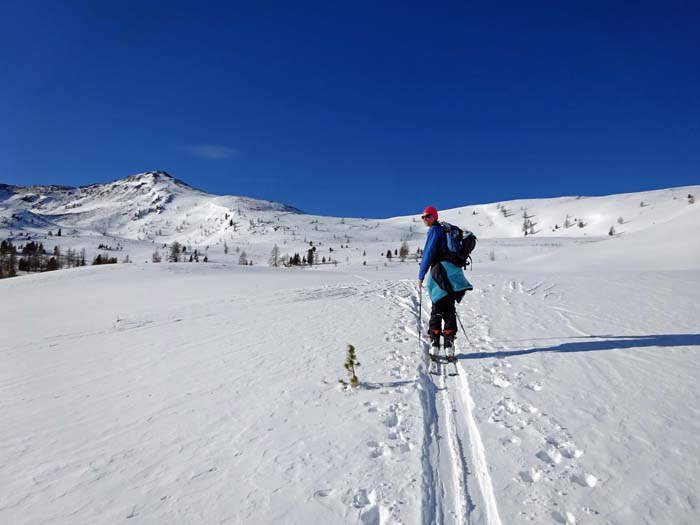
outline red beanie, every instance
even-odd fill
[[[428,206],[423,210],[423,214],[430,214],[437,222],[438,218],[438,214],[437,210],[433,207],[432,206]]]

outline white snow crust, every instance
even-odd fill
[[[529,200],[471,206],[443,212],[444,219],[475,231],[480,238],[468,276],[475,288],[457,308],[465,332],[458,335],[457,377],[445,365],[430,373],[426,328],[431,304],[416,287],[415,249],[423,244],[426,229],[413,217],[373,220],[308,216],[283,205],[234,197],[212,197],[164,175],[117,180],[120,192],[139,185],[153,199],[152,187],[161,187],[165,207],[136,219],[112,187],[84,189],[0,187],[0,234],[18,244],[26,237],[99,254],[97,243],[121,244],[134,263],[85,267],[0,280],[3,334],[0,344],[0,523],[356,523],[369,524],[460,523],[695,524],[700,513],[700,237],[698,233],[700,205],[686,202],[699,186],[615,196]],[[310,242],[337,263],[304,268],[271,268],[266,259],[274,243],[287,254],[307,250]],[[208,263],[148,263],[155,248],[176,239],[209,255]],[[360,388],[347,390],[340,386],[348,343],[358,350]],[[540,232],[523,237],[523,213],[537,216]],[[384,254],[405,241],[412,256],[388,261]],[[247,251],[255,266],[239,266],[237,248]],[[83,205],[56,214],[57,209],[76,202],[71,194],[83,194]],[[587,224],[562,228],[566,214]],[[46,228],[63,227],[62,238],[46,236]],[[230,213],[241,225],[233,231],[223,213]],[[73,215],[81,208],[95,211],[80,219]],[[501,206],[516,213],[504,218]]]

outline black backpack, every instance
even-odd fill
[[[445,232],[447,240],[447,253],[444,254],[444,259],[459,267],[465,268],[472,263],[471,254],[476,245],[477,238],[471,231],[463,230],[458,227],[442,221],[440,224]]]

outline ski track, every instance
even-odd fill
[[[497,525],[504,523],[496,495],[510,497],[503,487],[494,487],[491,472],[494,466],[486,454],[500,449],[506,455],[515,483],[525,495],[521,505],[509,506],[520,510],[505,521],[572,523],[578,518],[567,502],[569,487],[577,486],[590,490],[598,483],[598,477],[581,460],[584,453],[576,444],[574,438],[554,416],[543,412],[533,404],[520,399],[522,394],[536,395],[544,388],[541,371],[526,366],[514,367],[507,357],[510,344],[498,345],[491,336],[491,324],[487,313],[500,302],[506,302],[514,317],[520,316],[533,326],[542,330],[553,323],[560,325],[565,333],[578,337],[590,337],[576,322],[576,318],[592,318],[591,314],[568,310],[561,305],[563,295],[555,284],[541,280],[528,284],[515,280],[504,280],[499,290],[495,283],[472,293],[457,308],[467,333],[465,341],[459,343],[458,357],[476,353],[479,358],[474,360],[457,359],[457,377],[445,375],[446,364],[438,365],[439,375],[430,374],[428,357],[429,343],[424,335],[431,303],[426,297],[419,313],[419,291],[411,282],[404,282],[404,290],[391,289],[396,304],[412,312],[416,319],[416,328],[406,326],[406,332],[415,338],[424,357],[418,369],[424,421],[423,465],[423,522],[440,524],[457,523]],[[529,314],[533,302],[545,302],[546,319],[538,319]],[[585,515],[596,516],[599,511],[585,506],[578,510]],[[504,429],[506,435],[493,442],[494,429]],[[488,425],[488,444],[480,429],[481,425]],[[477,386],[480,403],[476,404],[472,382]],[[536,489],[528,496],[528,487]],[[542,306],[532,310],[542,313]],[[490,394],[482,395],[485,387]]]
[[[424,477],[423,522],[441,524],[468,524],[485,523],[489,525],[501,525],[498,507],[490,478],[485,449],[472,410],[475,403],[470,394],[468,382],[464,369],[460,364],[456,365],[460,375],[453,377],[445,374],[447,365],[437,364],[438,376],[429,372],[430,365],[428,356],[429,344],[425,338],[418,336],[419,346],[424,358],[419,367],[419,378],[422,388],[421,402],[424,414],[424,434],[423,455]],[[429,298],[420,311],[419,289],[406,283],[408,298],[397,295],[396,301],[413,311],[419,326],[427,326]],[[472,473],[475,487],[469,487]]]
[[[348,332],[365,335],[358,347],[361,360],[369,359],[368,374],[390,378],[338,396],[335,376],[323,379],[318,399],[302,398],[292,382],[282,383],[288,414],[278,413],[277,409],[232,431],[228,423],[236,417],[231,398],[264,388],[265,381],[252,372],[253,363],[244,361],[226,377],[218,371],[238,358],[225,341],[245,336],[244,329],[232,328],[232,334],[220,335],[234,320],[233,314],[220,313],[232,300],[217,300],[117,319],[110,327],[41,337],[48,348],[68,348],[85,336],[100,336],[103,342],[146,341],[143,332],[166,333],[165,343],[155,351],[125,345],[123,358],[99,375],[77,375],[70,386],[59,385],[55,390],[26,389],[26,402],[61,408],[76,421],[55,428],[82,427],[103,429],[79,448],[62,450],[68,459],[60,462],[49,456],[31,472],[31,487],[0,500],[0,512],[19,513],[23,506],[52,500],[93,484],[109,495],[118,464],[131,476],[133,490],[126,496],[134,501],[124,513],[123,499],[107,501],[113,519],[197,521],[189,511],[193,490],[215,502],[225,475],[239,460],[239,454],[224,460],[219,453],[232,443],[244,443],[261,460],[251,473],[250,490],[236,497],[244,510],[228,518],[246,523],[273,507],[275,494],[263,485],[278,465],[289,487],[299,486],[305,473],[322,471],[326,458],[301,454],[327,422],[296,431],[307,440],[305,449],[290,439],[280,451],[267,435],[273,427],[295,430],[286,422],[297,414],[311,414],[314,404],[330,405],[336,409],[351,395],[354,421],[363,421],[363,438],[354,450],[319,449],[335,461],[332,474],[315,475],[310,495],[295,487],[296,499],[306,499],[335,518],[367,525],[422,522],[431,524],[596,523],[601,510],[579,502],[604,479],[556,410],[544,410],[552,352],[520,358],[538,346],[529,339],[517,342],[493,337],[494,321],[527,326],[526,337],[546,336],[551,346],[562,340],[592,337],[587,327],[604,321],[594,312],[573,310],[556,284],[539,279],[532,283],[483,275],[479,288],[468,294],[457,310],[467,333],[458,332],[458,377],[445,374],[446,365],[438,365],[439,375],[431,374],[426,331],[430,302],[410,280],[362,282],[280,291],[258,299],[259,307],[284,309],[296,305],[308,305],[307,325],[289,326],[287,336],[304,342],[304,330],[342,315],[347,301],[364,307],[347,324]],[[52,362],[7,380],[2,386],[9,391],[68,372],[76,356],[95,360],[88,348],[77,347],[76,354],[52,355]],[[306,368],[304,354],[280,364],[265,348],[270,342],[262,331],[258,365],[275,377],[285,377],[290,364],[303,372],[301,384],[312,384],[316,371]],[[177,397],[168,396],[170,384],[164,379],[146,386],[141,370],[153,370],[165,363],[173,377],[186,378]],[[124,418],[116,421],[94,409],[90,418],[65,409],[80,402],[85,406],[119,403]],[[90,521],[100,497],[66,508],[65,521]],[[376,334],[366,334],[367,320],[382,314],[386,327],[383,343],[377,344]],[[201,426],[206,437],[180,432],[176,424],[184,414]],[[348,473],[345,480],[336,480],[338,469],[351,472],[354,453],[370,458],[362,472]],[[207,326],[213,334],[181,342],[185,326]],[[9,443],[20,476],[29,444]],[[130,414],[132,407],[148,403],[147,422],[154,430]],[[148,502],[149,483],[162,489],[163,499]],[[207,361],[196,356],[198,348],[209,348]],[[216,378],[218,382],[201,385],[196,377]],[[124,375],[134,379],[125,385],[114,378]],[[18,348],[30,352],[32,342]],[[180,515],[173,510],[178,505],[185,509]],[[16,348],[5,354],[14,359]],[[195,465],[194,457],[206,458]]]
[[[587,516],[598,517],[599,511],[589,507],[574,509],[569,499],[572,492],[592,489],[598,482],[598,478],[582,458],[585,452],[577,446],[574,436],[552,415],[542,411],[531,400],[547,387],[544,379],[549,375],[546,360],[541,361],[545,371],[524,364],[526,360],[515,360],[520,366],[514,366],[508,354],[519,355],[509,341],[494,341],[488,312],[494,311],[532,330],[551,331],[551,326],[559,326],[563,334],[575,337],[590,337],[589,333],[575,322],[576,318],[598,321],[593,315],[570,310],[559,304],[563,297],[556,285],[542,281],[528,284],[515,280],[504,280],[500,287],[493,281],[470,295],[458,309],[465,322],[470,350],[474,355],[462,354],[461,358],[472,357],[459,363],[465,401],[471,412],[469,424],[488,424],[488,443],[484,444],[475,428],[472,444],[476,450],[475,465],[484,503],[492,508],[491,515],[498,510],[489,472],[493,468],[508,469],[510,476],[501,472],[499,479],[513,479],[509,486],[496,487],[496,492],[511,502],[504,522],[531,522],[578,523]],[[502,450],[495,463],[489,464],[481,454],[484,450],[495,451]],[[476,388],[480,406],[474,404],[468,378]],[[497,304],[504,302],[509,306],[505,309]],[[511,504],[519,499],[520,505]]]

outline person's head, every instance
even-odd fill
[[[438,219],[438,213],[435,208],[431,206],[427,206],[423,211],[423,213],[421,217],[425,225],[429,227],[433,225]]]

